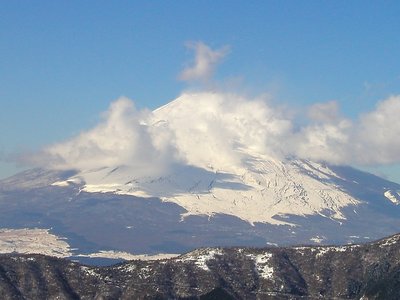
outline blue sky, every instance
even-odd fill
[[[272,93],[275,102],[297,107],[335,100],[346,117],[352,118],[374,109],[378,101],[400,93],[400,40],[398,36],[400,29],[400,3],[396,1],[35,1],[0,1],[0,177],[6,177],[18,171],[11,159],[17,153],[36,150],[46,145],[64,140],[97,123],[100,113],[106,110],[111,101],[123,95],[133,99],[138,107],[153,109],[177,97],[186,86],[177,76],[194,55],[185,45],[188,41],[202,41],[214,49],[229,45],[230,51],[216,71],[215,80],[233,85],[239,82],[242,90],[256,94],[266,92]],[[371,168],[400,183],[400,167],[396,164]]]

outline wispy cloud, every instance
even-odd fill
[[[309,107],[308,112],[308,116],[312,121],[321,122],[332,122],[336,121],[339,117],[339,106],[337,102],[335,101],[328,101],[330,102],[320,103],[316,103]]]
[[[186,45],[187,48],[192,49],[195,53],[194,62],[193,60],[192,64],[184,69],[179,76],[179,79],[185,81],[206,81],[210,79],[214,71],[217,64],[227,55],[229,51],[229,47],[225,46],[219,49],[214,50],[202,42],[188,42]]]

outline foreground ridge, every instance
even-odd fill
[[[108,267],[91,267],[67,260],[41,255],[26,255],[8,254],[0,255],[0,293],[3,299],[400,299],[400,233],[373,243],[361,245],[271,248],[206,248],[198,249],[175,258],[155,261],[132,261]]]

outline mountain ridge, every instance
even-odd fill
[[[108,267],[90,267],[67,260],[37,255],[20,255],[14,254],[0,255],[0,291],[5,299],[45,299],[59,297],[69,299],[222,299],[398,299],[400,280],[400,234],[362,245],[326,246],[303,246],[280,248],[206,248],[198,249],[175,258],[155,261],[132,261]]]

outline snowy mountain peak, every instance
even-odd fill
[[[223,214],[237,217],[252,224],[259,222],[274,224],[294,224],[288,218],[292,216],[318,216],[341,222],[347,218],[343,212],[346,207],[359,205],[364,200],[349,192],[346,186],[354,183],[339,175],[328,165],[290,155],[285,148],[284,137],[292,131],[292,123],[279,114],[279,110],[269,107],[263,99],[249,100],[234,94],[205,92],[182,95],[175,100],[151,112],[137,112],[132,103],[125,99],[114,102],[104,123],[68,142],[49,149],[49,153],[54,153],[72,166],[78,165],[80,172],[66,180],[55,182],[54,185],[81,184],[86,192],[107,192],[145,197],[157,197],[166,202],[173,202],[187,210],[182,216]],[[391,202],[398,201],[396,195],[387,191],[385,195]],[[89,157],[86,153],[96,153],[96,157]],[[325,151],[322,144],[320,150]]]
[[[260,222],[275,224],[289,224],[285,219],[286,215],[318,215],[340,221],[346,218],[340,210],[348,205],[357,205],[360,201],[345,192],[335,182],[341,179],[335,172],[322,164],[305,160],[281,158],[278,151],[269,151],[274,148],[274,135],[279,131],[285,130],[285,120],[274,115],[259,101],[250,102],[232,95],[231,102],[227,101],[230,95],[210,94],[185,95],[154,111],[147,120],[146,128],[156,137],[155,141],[160,144],[173,141],[174,149],[170,149],[176,159],[162,172],[156,175],[141,175],[136,165],[120,165],[82,171],[64,182],[56,182],[55,185],[82,182],[84,190],[90,192],[108,192],[146,197],[157,197],[165,201],[176,203],[188,211],[182,217],[190,215],[208,215],[223,214],[235,216],[251,223]]]

